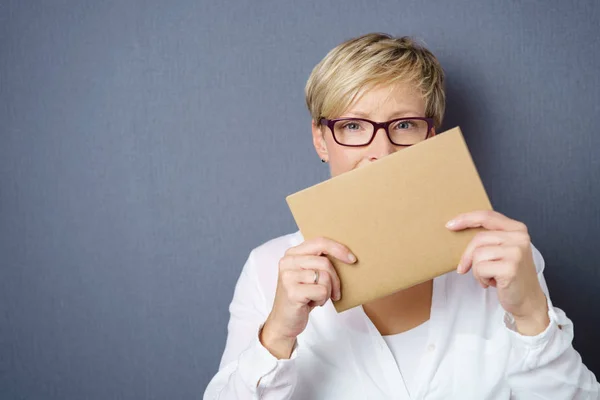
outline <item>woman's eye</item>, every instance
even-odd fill
[[[410,121],[401,121],[396,125],[396,129],[407,129],[411,128],[412,124]]]
[[[345,124],[344,128],[350,130],[356,130],[360,129],[360,125],[358,123],[354,122],[350,122],[350,123]]]

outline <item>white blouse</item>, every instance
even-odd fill
[[[427,321],[412,329],[398,334],[383,336],[383,338],[391,352],[396,362],[401,376],[408,393],[415,394],[415,381],[414,376],[426,351],[433,351],[433,348],[427,349],[426,345],[428,334],[429,321]]]
[[[277,360],[259,343],[258,334],[272,307],[278,276],[278,262],[288,248],[304,241],[300,231],[271,240],[251,252],[238,280],[230,307],[227,342],[219,370],[206,389],[203,399],[346,399],[595,399],[599,399],[600,386],[593,373],[585,367],[580,356],[572,346],[573,325],[562,310],[552,306],[543,274],[544,261],[538,250],[532,246],[534,259],[542,287],[548,299],[550,324],[541,334],[531,337],[521,335],[515,330],[513,318],[500,307],[494,288],[482,289],[471,274],[462,275],[452,272],[434,279],[431,310],[426,341],[426,349],[413,375],[410,395],[390,348],[360,306],[338,314],[330,301],[312,310],[306,330],[298,336],[296,346],[289,360]]]

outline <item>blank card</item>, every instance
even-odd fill
[[[286,201],[305,240],[324,236],[346,245],[358,258],[358,263],[347,265],[329,257],[340,277],[342,298],[334,303],[336,310],[340,312],[426,281],[455,269],[467,245],[482,228],[453,232],[444,227],[446,222],[461,213],[479,210],[493,210],[460,130],[456,127],[413,146],[401,150],[371,164],[345,173],[286,197]]]

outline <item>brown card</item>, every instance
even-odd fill
[[[418,144],[397,152],[366,166],[345,173],[291,195],[285,198],[305,241],[323,235],[347,246],[358,258],[357,264],[347,265],[330,258],[340,277],[342,298],[335,303],[336,310],[340,312],[415,285],[455,269],[466,246],[480,229],[453,232],[445,228],[445,223],[460,213],[478,210],[493,210],[460,130],[456,127]]]

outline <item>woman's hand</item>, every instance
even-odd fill
[[[521,222],[511,219],[495,211],[477,211],[459,215],[447,224],[447,228],[456,231],[472,228],[482,227],[487,230],[478,233],[468,245],[457,268],[457,272],[463,274],[470,270],[483,288],[491,286],[496,287],[499,301],[504,310],[512,314],[519,332],[523,334],[532,336],[540,333],[549,325],[547,301],[538,279],[532,254],[530,237],[526,225]]]
[[[317,306],[322,306],[331,298],[336,301],[341,298],[340,285],[340,280],[331,262],[325,255],[329,255],[345,263],[350,264],[356,262],[356,257],[344,246],[332,240],[322,237],[309,240],[287,250],[284,256],[280,259],[279,266],[278,282],[272,310],[264,325],[260,335],[261,343],[277,358],[289,358],[298,335],[307,327],[309,313]]]

